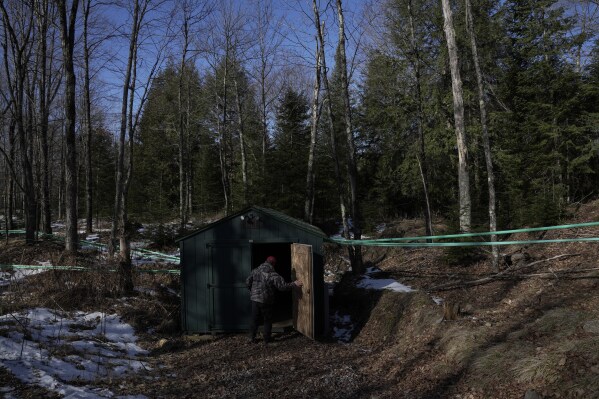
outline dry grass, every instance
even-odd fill
[[[439,344],[440,349],[444,354],[449,363],[462,367],[464,366],[477,356],[481,346],[486,342],[486,336],[479,328],[475,330],[467,326],[461,325],[454,325],[445,330],[442,334]]]

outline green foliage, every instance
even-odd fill
[[[98,128],[92,136],[92,163],[94,216],[101,217],[112,216],[113,214],[115,191],[115,148],[113,144],[113,138],[107,130],[103,128]],[[80,188],[83,192],[84,185],[80,183]],[[84,200],[79,200],[82,205]]]
[[[268,179],[267,183],[269,187],[267,199],[269,206],[299,218],[303,218],[303,212],[309,145],[310,140],[309,109],[307,97],[288,87],[283,93],[277,108],[276,119],[277,126],[273,142],[273,147],[269,154],[267,166]]]

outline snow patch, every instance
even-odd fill
[[[23,279],[29,276],[45,272],[48,270],[40,269],[15,269],[12,271],[8,271],[0,272],[0,287],[7,286],[18,281]]]
[[[100,237],[99,234],[91,234],[86,236],[85,240],[88,241],[94,242],[99,241]]]
[[[411,292],[416,291],[408,286],[398,282],[392,279],[374,279],[369,276],[365,275],[357,284],[356,286],[363,289],[382,290],[387,289],[396,292]]]
[[[24,312],[0,316],[0,365],[8,369],[21,381],[38,385],[69,398],[96,398],[115,397],[111,391],[81,384],[81,382],[91,382],[100,377],[114,377],[149,369],[140,358],[148,353],[136,344],[137,338],[132,327],[123,321],[115,314],[110,315],[100,312],[87,313],[77,312],[70,313],[44,308],[36,308]],[[142,395],[134,398],[144,398]]]

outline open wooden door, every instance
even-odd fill
[[[303,283],[303,287],[294,289],[293,292],[293,327],[299,332],[309,338],[314,339],[314,298],[312,282],[313,282],[312,275],[312,246],[295,243],[291,245],[291,267],[292,279],[297,279]]]

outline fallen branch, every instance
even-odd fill
[[[501,272],[491,275],[487,277],[471,281],[463,281],[446,283],[431,288],[427,291],[442,291],[451,290],[459,288],[464,288],[486,284],[503,279],[504,276],[516,277],[519,275],[514,275],[513,273],[529,268],[538,264],[554,260],[578,256],[581,254],[562,254],[550,258],[538,260],[515,268],[509,268]]]

